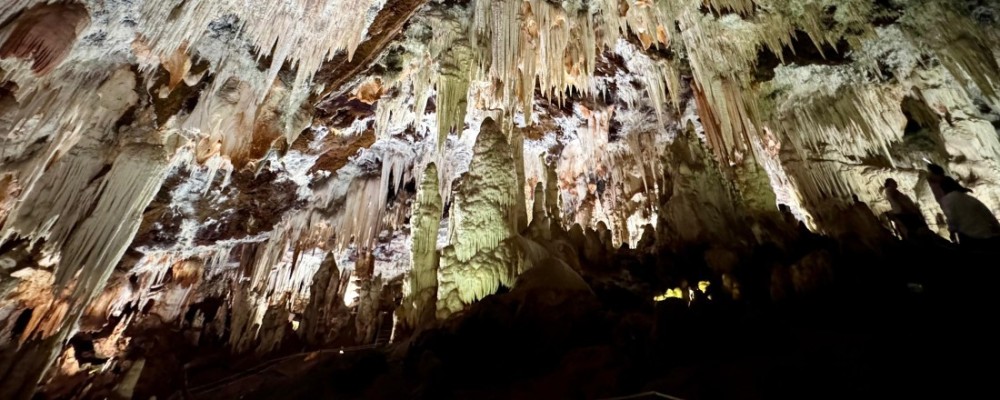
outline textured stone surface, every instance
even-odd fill
[[[941,165],[994,211],[1000,211],[1000,135],[1000,7],[985,1],[749,0],[509,0],[77,1],[5,0],[0,8],[0,350],[0,398],[29,398],[38,388],[55,397],[80,389],[82,397],[171,395],[184,365],[239,359],[248,364],[297,347],[366,345],[392,336],[392,313],[407,294],[396,318],[429,328],[495,292],[514,289],[525,271],[579,288],[576,273],[600,295],[606,282],[642,287],[643,296],[695,295],[703,277],[722,295],[753,302],[824,290],[845,272],[830,271],[852,253],[879,254],[896,243],[877,216],[889,208],[878,188],[891,176],[919,206],[933,230],[946,234],[923,171],[927,160]],[[613,364],[605,350],[597,348],[566,355],[568,362],[593,352],[596,364]],[[589,370],[552,376],[572,383],[592,375]],[[155,356],[164,348],[180,349],[172,360]],[[836,239],[837,249],[804,246]],[[792,218],[831,240],[806,234]],[[776,202],[790,207],[779,215]]]

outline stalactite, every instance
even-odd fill
[[[903,21],[904,31],[914,42],[928,47],[937,54],[941,61],[966,90],[974,86],[993,102],[995,107],[1000,107],[1000,81],[996,78],[1000,73],[1000,66],[994,53],[985,41],[988,36],[981,27],[971,20],[958,16],[952,7],[935,1],[918,1],[916,6],[907,11]]]
[[[176,329],[192,345],[225,340],[231,354],[272,352],[288,342],[300,316],[299,334],[309,346],[330,345],[344,331],[364,342],[372,339],[389,275],[410,270],[401,320],[416,328],[460,311],[502,287],[587,289],[571,268],[589,265],[613,265],[607,255],[625,243],[645,251],[718,242],[736,248],[766,237],[755,224],[780,200],[810,225],[837,224],[853,193],[876,209],[884,208],[877,182],[895,176],[910,190],[918,186],[923,157],[942,164],[995,210],[1000,146],[995,127],[998,103],[995,21],[960,14],[966,10],[935,1],[803,0],[550,1],[536,0],[405,2],[415,14],[398,15],[399,4],[376,0],[50,2],[41,0],[7,0],[0,12],[0,181],[0,357],[1,397],[30,397],[39,371],[56,359],[74,378],[96,381],[117,373],[120,397],[141,394],[135,379],[156,375],[158,362],[123,344],[147,327]],[[114,359],[105,367],[87,366],[66,342],[72,332],[114,331],[94,342],[96,352]],[[709,265],[728,272],[732,254],[714,249]],[[439,232],[444,206],[449,206],[448,233]],[[221,302],[213,318],[198,302]],[[389,17],[399,23],[395,28],[372,23]],[[13,336],[15,322],[24,316],[26,328]],[[916,192],[919,202],[934,204],[929,194]],[[567,228],[576,248],[560,241]]]
[[[680,81],[680,72],[674,62],[665,60],[653,60],[643,55],[631,45],[621,39],[616,46],[616,50],[626,59],[629,70],[642,77],[648,98],[638,99],[627,99],[633,103],[639,101],[648,101],[656,111],[658,119],[661,124],[665,123],[667,116],[665,106],[669,104],[673,106],[674,110],[679,110],[681,106],[682,87]]]
[[[0,22],[8,22],[8,19],[14,17],[19,13],[31,7],[44,2],[46,0],[8,0],[4,3],[4,7],[0,9]]]
[[[506,84],[500,97],[504,105],[513,105],[515,100],[516,81],[514,77],[518,76],[517,69],[517,57],[520,52],[521,43],[520,36],[520,25],[517,20],[521,9],[522,2],[518,0],[510,0],[492,1],[476,0],[474,4],[474,17],[470,35],[473,47],[478,48],[481,53],[477,56],[484,73],[481,75],[497,78]]]
[[[341,230],[347,234],[337,236],[338,248],[344,248],[353,241],[359,246],[369,246],[379,232],[382,225],[381,218],[384,207],[384,200],[385,196],[379,197],[384,192],[380,180],[370,179],[354,181],[358,184],[350,191],[344,207],[346,212],[342,221],[339,225]]]
[[[369,16],[358,17],[358,12],[365,14],[380,10],[385,0],[366,0],[360,3],[342,0],[302,0],[274,3],[245,3],[239,0],[207,1],[188,1],[173,0],[160,2],[145,2],[143,11],[142,33],[150,40],[150,46],[156,54],[172,54],[184,43],[196,43],[207,34],[204,28],[228,15],[235,16],[238,30],[251,46],[264,55],[269,55],[273,58],[262,87],[268,88],[287,61],[298,70],[294,87],[308,82],[323,63],[340,51],[347,51],[350,59],[363,39],[371,20]],[[356,12],[344,13],[343,9],[352,9]]]
[[[590,82],[596,62],[597,46],[595,32],[589,13],[576,10],[569,3],[559,8],[543,1],[530,1],[524,3],[522,14],[522,41],[524,45],[521,56],[523,67],[521,74],[519,96],[525,117],[530,119],[536,79],[545,96],[562,102],[563,96],[568,89],[575,89],[587,96],[591,87]],[[517,75],[507,75],[512,78]]]
[[[58,66],[68,54],[80,34],[90,22],[90,16],[85,6],[78,3],[40,4],[28,9],[18,16],[11,31],[6,40],[0,47],[0,58],[17,58],[33,60],[32,70],[39,75],[46,75]],[[3,17],[0,21],[1,24],[7,18]]]
[[[468,106],[467,101],[471,71],[467,70],[471,65],[470,52],[465,46],[458,44],[451,48],[446,54],[441,62],[440,70],[437,83],[437,118],[438,130],[437,143],[439,151],[443,151],[449,133],[453,130],[460,134],[465,126],[465,117]]]
[[[416,122],[412,115],[408,115],[408,109],[407,98],[403,96],[399,96],[394,98],[381,100],[377,106],[374,127],[377,140],[390,140],[393,134],[396,134],[400,128],[404,128],[410,124]],[[401,124],[400,121],[412,121],[406,124]]]
[[[596,63],[597,53],[597,39],[593,22],[589,12],[554,5],[548,2],[539,0],[522,1],[518,0],[490,1],[475,1],[473,22],[470,34],[473,48],[478,49],[477,57],[484,76],[504,83],[499,97],[506,110],[512,113],[519,108],[530,122],[532,112],[536,82],[545,97],[561,103],[567,91],[572,89],[588,95],[592,85],[591,80]]]
[[[153,198],[166,176],[167,167],[161,149],[138,149],[127,149],[115,161],[102,186],[98,191],[100,199],[82,222],[67,239],[57,272],[56,285],[68,283],[71,279],[75,281],[74,297],[87,299],[84,304],[89,302],[105,284],[110,273],[131,242],[141,221],[141,213]],[[86,274],[78,274],[79,269],[86,270]]]
[[[169,74],[169,80],[167,86],[168,90],[172,91],[182,82],[184,81],[191,69],[192,65],[192,61],[188,53],[189,44],[183,43],[176,51],[168,56],[161,56],[160,61],[162,66]]]
[[[837,8],[836,29],[822,29],[819,17],[825,10],[818,5],[810,4],[797,8],[791,5],[775,3],[770,7],[770,12],[758,16],[757,21],[751,21],[734,14],[717,17],[701,15],[690,11],[683,13],[679,19],[685,46],[689,51],[699,110],[707,118],[706,129],[713,150],[722,162],[735,165],[742,163],[744,157],[755,156],[753,143],[762,133],[759,99],[746,91],[760,49],[765,48],[783,60],[784,48],[790,47],[798,29],[804,31],[822,54],[823,45],[834,45],[842,39],[858,45],[860,38],[873,33],[871,28],[859,28],[858,21],[864,21],[871,12],[871,5],[852,1]],[[712,3],[715,9],[730,9],[746,15],[753,9],[751,1]]]
[[[4,139],[4,145],[0,151],[7,165],[5,169],[12,169],[17,172],[17,178],[24,193],[30,193],[47,168],[71,149],[87,135],[99,137],[105,135],[122,113],[139,100],[135,92],[135,76],[128,68],[119,68],[110,72],[86,73],[55,71],[44,79],[33,79],[31,72],[14,68],[7,78],[22,85],[19,91],[19,103],[21,107],[13,117],[13,128]],[[27,148],[36,143],[46,143],[41,152],[27,153]]]
[[[252,132],[256,111],[259,105],[251,85],[236,78],[231,78],[223,84],[217,92],[204,92],[196,108],[184,123],[183,128],[200,132],[201,138],[198,144],[198,150],[203,161],[216,154],[241,161],[241,165],[250,160],[239,160],[239,155],[245,153],[251,142],[252,136],[239,134],[243,132]]]
[[[412,83],[413,94],[415,98],[413,112],[415,117],[411,125],[419,125],[427,111],[428,102],[432,93],[431,87],[432,87],[434,75],[433,66],[429,57],[421,57],[416,66],[417,71]]]
[[[785,113],[786,118],[782,123],[783,129],[782,134],[801,152],[812,150],[813,154],[822,154],[821,147],[830,146],[840,149],[846,154],[862,155],[880,153],[892,163],[893,157],[889,150],[892,143],[902,139],[902,127],[905,123],[905,119],[899,107],[902,97],[898,93],[878,88],[870,89],[855,89],[839,94],[837,98],[824,101],[817,99],[815,105],[795,104],[795,108]]]
[[[337,223],[341,231],[351,233],[346,235],[336,235],[337,248],[343,250],[352,242],[359,247],[372,248],[375,238],[382,232],[383,228],[396,226],[402,217],[389,215],[385,212],[390,192],[399,193],[402,188],[402,184],[410,179],[409,174],[412,170],[415,157],[413,150],[400,144],[399,146],[389,145],[381,148],[381,172],[378,179],[359,179],[352,182],[344,204],[344,211],[340,216]]]
[[[716,11],[721,12],[731,10],[743,15],[750,14],[754,9],[756,1],[752,0],[708,0],[704,2],[708,4]]]
[[[563,225],[577,223],[585,227],[592,227],[601,222],[614,227],[614,243],[628,242],[627,221],[631,215],[653,205],[646,203],[645,199],[655,197],[656,185],[646,171],[659,171],[658,156],[651,150],[657,147],[641,143],[632,138],[645,135],[637,132],[630,134],[630,139],[613,143],[609,142],[612,120],[617,118],[615,106],[594,110],[578,105],[575,111],[586,124],[575,128],[574,140],[567,140],[555,168],[563,206],[575,212],[564,214]],[[649,121],[655,125],[657,120],[651,116]]]
[[[232,155],[232,161],[238,170],[247,164],[259,162],[268,156],[269,152],[286,144],[290,145],[298,139],[298,135],[309,127],[312,121],[311,110],[307,105],[305,98],[297,98],[294,88],[287,87],[281,80],[276,80],[264,100],[257,108],[252,123],[252,135],[243,134],[239,136],[249,136]]]
[[[36,314],[24,336],[44,340],[45,344],[25,349],[23,356],[46,361],[41,368],[28,370],[26,380],[36,382],[60,352],[62,341],[66,340],[88,305],[99,295],[111,273],[132,241],[141,221],[142,212],[153,198],[166,176],[172,149],[138,145],[125,148],[116,158],[107,174],[97,182],[85,179],[92,187],[89,191],[90,205],[78,203],[66,204],[72,217],[60,218],[60,224],[70,224],[63,242],[47,244],[60,253],[60,259],[54,273],[52,288],[53,296],[50,311]],[[31,238],[43,237],[51,227],[51,221],[43,231],[21,231],[21,235]],[[85,153],[78,156],[90,160],[93,155]],[[92,207],[85,215],[82,207]],[[23,226],[15,220],[12,227]]]

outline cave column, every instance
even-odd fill
[[[439,194],[438,173],[436,165],[432,163],[426,167],[419,189],[411,220],[412,225],[411,270],[409,278],[409,291],[404,300],[404,304],[401,309],[405,326],[410,329],[420,329],[433,323],[436,319],[436,310],[437,306],[439,254],[437,250],[437,239],[443,208],[442,200]]]

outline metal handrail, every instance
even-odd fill
[[[215,389],[223,388],[236,381],[242,378],[263,372],[278,363],[296,358],[313,354],[326,354],[337,353],[342,354],[364,350],[370,350],[385,346],[389,343],[380,343],[377,339],[374,343],[363,345],[316,350],[307,352],[298,353],[266,361],[248,369],[213,382],[200,385],[196,387],[184,390],[188,394],[200,394]],[[184,373],[184,378],[185,384],[188,380],[187,372],[188,368],[185,364]]]
[[[642,397],[651,396],[671,400],[683,400],[683,399],[673,396],[654,391],[645,392],[626,396],[601,399],[602,400],[627,400],[634,399]]]

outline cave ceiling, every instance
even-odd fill
[[[776,203],[791,205],[796,216],[818,231],[837,231],[837,210],[857,196],[878,211],[889,208],[878,191],[884,178],[895,177],[918,202],[934,204],[918,173],[926,159],[946,166],[994,210],[1000,208],[1000,139],[1000,6],[991,1],[878,0],[156,0],[0,0],[0,315],[0,341],[39,353],[33,372],[67,364],[59,344],[77,332],[94,332],[121,325],[124,309],[146,307],[163,322],[181,321],[194,305],[220,298],[241,317],[205,323],[229,324],[227,340],[237,351],[266,350],[276,340],[259,329],[275,313],[334,312],[329,304],[314,304],[319,293],[343,299],[344,307],[363,301],[368,286],[412,275],[412,285],[438,285],[436,314],[443,318],[515,279],[533,265],[519,234],[540,218],[562,227],[607,232],[609,246],[638,247],[654,226],[658,244],[735,239],[732,226],[776,213]],[[344,274],[347,288],[329,289]],[[417,265],[440,264],[428,273]],[[116,343],[102,350],[112,358]]]

